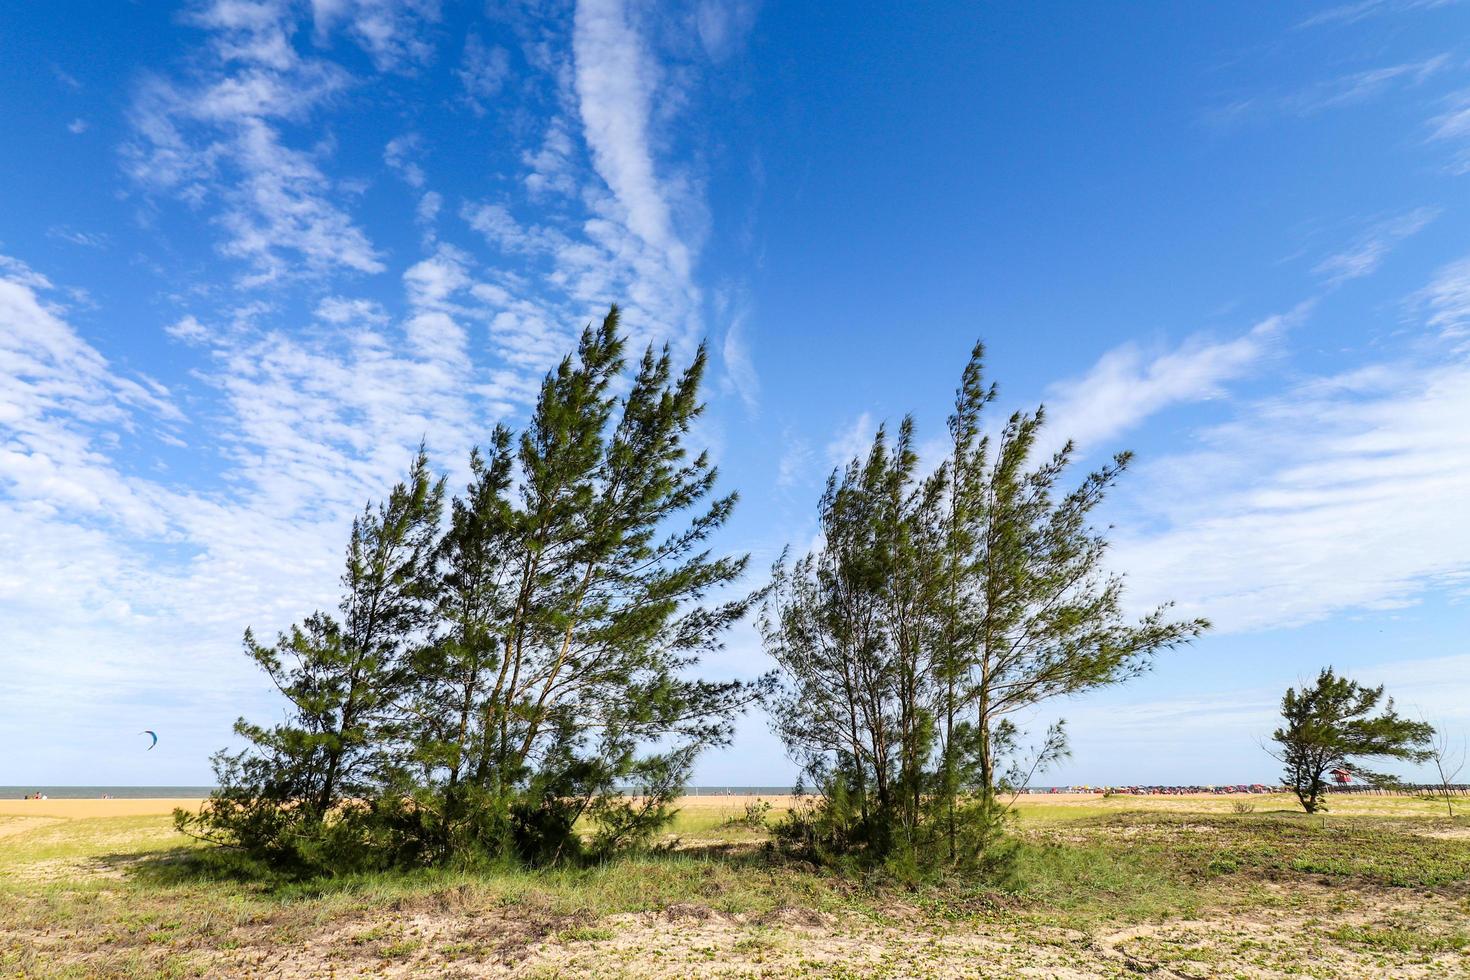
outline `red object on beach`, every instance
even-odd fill
[[[1331,774],[1335,782],[1340,785],[1346,785],[1351,783],[1352,779],[1352,775],[1350,771],[1339,768],[1331,770]]]

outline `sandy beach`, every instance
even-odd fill
[[[198,798],[147,798],[141,799],[58,799],[43,800],[0,799],[0,816],[41,816],[74,819],[158,815],[168,815],[176,808],[197,809],[202,801]],[[742,812],[746,805],[759,799],[771,803],[774,811],[789,808],[792,798],[789,794],[751,795],[747,794],[709,795],[682,796],[677,805],[680,809],[692,812]],[[1017,801],[1020,806],[1040,804],[1055,805],[1095,804],[1100,798],[1096,793],[1024,795]],[[1227,797],[1205,795],[1204,798],[1224,801]],[[1178,796],[1163,798],[1170,800],[1185,800],[1193,797]]]
[[[156,798],[150,799],[56,799],[43,800],[0,799],[0,816],[40,816],[70,819],[160,815],[170,814],[177,807],[197,809],[202,800],[195,798]]]
[[[1161,796],[1118,796],[1106,799],[1095,793],[1022,794],[1014,803],[1019,810],[1057,812],[1075,810],[1078,816],[1113,811],[1142,809],[1172,811],[1227,812],[1238,798],[1255,803],[1262,809],[1295,809],[1295,802],[1284,794],[1239,797],[1213,794],[1185,794]],[[149,798],[145,799],[60,799],[42,800],[0,799],[0,817],[35,817],[81,819],[170,815],[175,808],[199,809],[201,798]],[[752,795],[743,794],[715,795],[693,795],[680,798],[676,806],[688,815],[713,820],[743,813],[747,805],[759,799],[768,802],[776,815],[790,807],[793,798],[788,794]],[[1411,794],[1400,797],[1347,797],[1332,801],[1334,813],[1370,812],[1387,808],[1402,812],[1437,813],[1442,804],[1426,802]]]

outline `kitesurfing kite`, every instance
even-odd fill
[[[146,734],[151,736],[152,742],[146,751],[151,751],[152,748],[156,746],[158,739],[156,732],[149,730],[144,730],[138,734]]]

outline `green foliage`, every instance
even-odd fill
[[[216,757],[220,790],[182,828],[236,847],[277,867],[335,871],[518,859],[539,864],[597,858],[645,844],[663,825],[699,751],[729,741],[733,716],[770,684],[691,680],[688,672],[760,596],[710,599],[742,576],[748,559],[711,555],[706,542],[729,518],[736,496],[713,496],[717,473],[705,453],[689,458],[683,443],[702,408],[698,394],[707,360],[703,350],[677,375],[668,351],[644,353],[622,398],[613,393],[625,366],[616,306],[597,329],[584,330],[577,351],[546,376],[528,426],[518,435],[498,426],[485,449],[470,456],[471,481],[443,525],[444,482],[433,480],[422,449],[407,481],[353,525],[340,621],[318,613],[265,648],[246,633],[247,650],[288,700],[288,721],[269,730],[242,720],[236,729],[252,748]]]
[[[1012,883],[1017,842],[1006,835],[1013,819],[1011,810],[994,800],[971,794],[957,801],[954,813],[958,860],[943,860],[948,843],[943,831],[948,825],[937,819],[942,809],[930,802],[914,838],[895,840],[891,825],[875,807],[864,814],[854,793],[838,782],[824,786],[820,799],[803,803],[787,811],[771,829],[777,845],[787,854],[854,874],[879,871],[896,880],[911,883],[930,879],[941,870],[962,870],[996,886]]]
[[[738,828],[755,831],[766,830],[772,809],[772,805],[768,800],[758,799],[747,801],[741,814],[727,818],[721,826],[728,828]]]
[[[1122,579],[1103,566],[1107,540],[1088,520],[1130,459],[1123,453],[1068,493],[1057,490],[1075,455],[1071,444],[1034,463],[1044,412],[1014,414],[994,440],[983,432],[982,413],[997,391],[983,382],[982,349],[977,346],[963,376],[949,424],[950,454],[930,477],[919,476],[912,419],[904,419],[893,439],[881,428],[868,454],[831,477],[819,503],[821,546],[792,563],[783,556],[760,621],[765,645],[781,669],[784,684],[772,703],[776,730],[824,795],[818,810],[793,816],[781,832],[788,845],[826,859],[842,853],[870,862],[973,864],[999,838],[1004,794],[1067,753],[1065,729],[1057,722],[1028,754],[1011,717],[1052,699],[1120,682],[1146,670],[1157,652],[1188,642],[1208,627],[1203,620],[1171,621],[1162,607],[1137,622],[1126,621],[1121,609]]]
[[[1345,769],[1358,778],[1377,783],[1392,782],[1391,778],[1367,769],[1366,760],[1395,759],[1422,762],[1433,756],[1427,748],[1435,732],[1428,723],[1399,717],[1390,698],[1379,711],[1385,687],[1370,688],[1338,676],[1330,666],[1321,671],[1313,687],[1289,688],[1282,700],[1283,724],[1271,736],[1277,745],[1276,757],[1283,763],[1285,780],[1308,814],[1327,809],[1324,800],[1328,785],[1325,778],[1333,769]]]
[[[1329,935],[1340,942],[1427,956],[1458,952],[1470,948],[1470,932],[1456,930],[1445,933],[1427,933],[1421,929],[1397,928],[1378,928],[1350,925],[1345,925],[1332,930]]]

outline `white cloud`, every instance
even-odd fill
[[[166,389],[144,377],[128,378],[113,371],[104,357],[63,320],[64,311],[42,297],[53,288],[49,280],[10,258],[0,268],[0,374],[0,485],[12,507],[43,515],[71,508],[91,517],[109,517],[133,527],[155,527],[158,521],[146,496],[135,483],[116,478],[105,460],[107,448],[135,435],[144,419],[163,429],[184,420]]]
[[[86,120],[81,118],[74,118],[66,127],[68,131],[74,135],[79,135],[85,132],[88,128],[88,124]]]
[[[315,36],[319,44],[326,43],[331,33],[340,27],[367,53],[379,71],[406,70],[432,60],[435,44],[426,36],[428,26],[438,21],[441,14],[439,0],[312,0]]]
[[[1470,525],[1461,518],[1470,484],[1470,362],[1426,365],[1385,364],[1297,385],[1281,396],[1247,406],[1236,422],[1202,434],[1204,448],[1197,452],[1161,459],[1126,484],[1131,517],[1114,550],[1119,568],[1126,569],[1140,606],[1175,598],[1185,614],[1207,616],[1228,632],[1308,623],[1346,610],[1387,608],[1415,602],[1427,589],[1451,586],[1470,570]]]
[[[779,459],[776,480],[776,488],[787,489],[799,486],[806,478],[812,463],[812,451],[806,440],[789,428],[782,433],[782,451]]]
[[[210,335],[209,331],[192,315],[187,315],[179,320],[165,327],[165,332],[170,336],[187,343],[199,343],[208,339]]]
[[[487,46],[478,34],[472,32],[466,39],[459,69],[456,73],[464,89],[466,104],[478,115],[483,115],[486,110],[485,101],[498,94],[510,74],[509,53],[500,46]]]
[[[1149,356],[1136,344],[1126,344],[1107,353],[1083,377],[1051,385],[1047,398],[1048,421],[1036,448],[1038,456],[1053,453],[1070,438],[1083,453],[1126,431],[1170,405],[1215,399],[1224,395],[1223,385],[1244,375],[1266,356],[1281,333],[1306,314],[1310,304],[1303,304],[1287,314],[1267,317],[1242,336],[1229,341],[1211,342],[1196,338],[1166,353]]]
[[[306,154],[285,148],[272,128],[258,122],[244,127],[237,147],[244,180],[242,199],[249,204],[230,208],[221,217],[221,223],[233,236],[221,249],[225,254],[251,260],[258,270],[255,281],[269,281],[287,274],[290,266],[280,253],[283,249],[297,252],[314,272],[342,268],[368,273],[381,272],[385,267],[378,251],[347,215],[323,196],[330,183]]]
[[[1424,207],[1377,223],[1353,242],[1349,248],[1325,259],[1315,267],[1314,272],[1326,278],[1333,285],[1372,274],[1392,249],[1402,241],[1419,232],[1438,216],[1440,209]]]
[[[1429,119],[1431,129],[1430,140],[1464,144],[1470,137],[1470,91],[1461,90],[1445,100],[1449,108]],[[1462,176],[1470,172],[1470,150],[1461,147],[1447,168],[1450,173]]]
[[[167,470],[147,469],[139,443],[157,432],[158,442],[177,447],[176,429],[188,424],[167,390],[146,378],[119,373],[44,297],[52,284],[22,264],[8,259],[0,276],[0,550],[8,559],[0,573],[0,642],[16,659],[10,685],[0,698],[4,726],[41,724],[63,689],[69,706],[115,722],[120,706],[162,693],[187,705],[187,718],[170,713],[177,731],[206,717],[217,719],[205,745],[221,743],[242,691],[259,682],[235,652],[240,629],[252,622],[266,634],[316,607],[331,606],[343,536],[350,516],[400,474],[414,446],[424,438],[438,463],[462,471],[469,445],[488,428],[486,405],[505,394],[467,362],[463,331],[447,308],[455,279],[438,265],[408,283],[416,303],[400,334],[387,329],[382,309],[372,302],[332,297],[320,305],[323,326],[294,337],[250,326],[255,313],[243,313],[231,330],[210,336],[211,369],[197,378],[219,392],[193,465],[215,471],[208,493],[173,484]],[[173,331],[192,338],[205,328],[188,316]]]
[[[759,408],[760,383],[744,335],[744,315],[737,315],[732,320],[726,332],[723,347],[723,358],[727,375],[749,412],[754,412]]]
[[[1237,99],[1211,109],[1204,114],[1205,121],[1213,127],[1227,129],[1253,118],[1261,118],[1280,113],[1301,117],[1357,106],[1393,91],[1415,88],[1455,68],[1455,59],[1451,53],[1441,53],[1426,58],[1352,72],[1317,81],[1286,95],[1259,95]]]
[[[826,447],[826,456],[829,467],[842,468],[854,459],[865,458],[871,449],[877,427],[870,413],[865,411],[837,432]]]
[[[173,194],[194,206],[216,201],[222,206],[215,220],[228,234],[220,246],[222,253],[248,261],[254,270],[246,284],[272,281],[301,271],[316,274],[343,269],[372,274],[383,270],[382,256],[334,198],[337,189],[318,165],[316,153],[288,146],[278,126],[281,121],[302,122],[346,88],[350,77],[336,65],[299,58],[290,41],[294,28],[290,9],[279,3],[219,0],[194,16],[195,23],[211,31],[209,48],[216,57],[183,83],[155,77],[143,85],[130,111],[135,137],[123,150],[127,172],[144,188]]]
[[[110,236],[101,232],[81,231],[62,226],[58,226],[48,229],[47,236],[90,248],[106,248],[110,241]]]
[[[415,210],[415,221],[422,226],[430,227],[436,222],[443,205],[443,196],[434,191],[428,191],[422,195]]]
[[[567,237],[553,230],[538,226],[522,226],[504,205],[495,203],[466,204],[460,215],[471,228],[481,234],[487,242],[508,253],[545,253],[567,248],[572,244]]]
[[[409,291],[410,301],[416,307],[442,308],[451,294],[472,284],[467,272],[467,256],[450,246],[441,246],[436,254],[417,263],[404,273],[404,279]]]
[[[1452,102],[1450,109],[1430,120],[1435,129],[1431,135],[1435,139],[1457,139],[1470,136],[1470,95],[1461,92]]]
[[[675,274],[686,278],[691,270],[690,251],[674,232],[670,206],[656,175],[649,143],[649,118],[652,98],[657,85],[657,68],[647,53],[642,39],[629,22],[629,13],[620,0],[579,0],[575,14],[574,46],[580,114],[596,169],[613,193],[628,227],[645,243],[662,254]]]
[[[394,138],[387,143],[384,152],[384,160],[387,165],[398,173],[406,183],[415,188],[422,188],[426,182],[426,176],[422,167],[415,158],[421,153],[421,137],[415,133],[408,133]]]
[[[1462,337],[1470,325],[1470,255],[1441,267],[1429,285],[1418,294],[1417,299],[1429,309],[1428,324],[1438,328],[1445,337]]]
[[[317,317],[330,323],[341,325],[354,323],[368,326],[379,327],[387,324],[390,318],[381,305],[375,301],[364,299],[351,299],[339,296],[330,296],[321,300],[314,313]]]
[[[530,171],[524,178],[524,185],[534,198],[546,194],[573,195],[578,187],[573,175],[574,159],[577,149],[565,119],[556,116],[548,125],[538,149],[525,151],[522,159]]]
[[[1303,114],[1355,105],[1380,94],[1394,84],[1419,85],[1452,65],[1450,54],[1442,53],[1425,59],[1351,73],[1318,84],[1285,100],[1285,108]]]
[[[758,4],[749,0],[701,0],[694,9],[695,30],[705,52],[713,61],[723,61],[736,52],[742,45],[746,36],[754,24],[758,10]]]
[[[1311,16],[1300,23],[1299,28],[1352,24],[1369,17],[1406,13],[1437,8],[1453,4],[1459,0],[1355,0],[1348,3],[1329,8]]]

